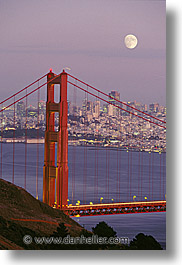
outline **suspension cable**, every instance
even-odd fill
[[[35,81],[30,84],[19,91],[7,98],[1,102],[0,103],[1,104],[5,103],[7,101],[16,96],[20,93],[27,89],[42,79],[46,76],[48,75],[46,74],[44,75]]]
[[[109,101],[102,98],[90,92],[86,92],[89,94],[96,97],[101,100],[120,109],[135,116],[144,120],[151,123],[156,125],[162,128],[166,129],[166,127],[162,125],[158,124],[143,117],[129,111],[124,109],[121,107],[110,102]],[[82,91],[86,91],[86,90],[78,86],[75,86],[78,88],[82,90]],[[68,81],[67,81],[68,83],[74,86],[74,84],[72,82]]]
[[[129,105],[128,104],[117,99],[114,100],[130,108],[139,112],[143,114],[159,121],[163,123],[167,123],[166,122],[153,116],[138,109],[136,109],[136,108]],[[113,97],[109,95],[108,95],[105,93],[86,83],[83,81],[67,73],[67,75],[83,84],[88,86],[94,90],[98,92],[99,92],[105,96],[110,97],[112,100],[113,98]]]
[[[39,89],[47,84],[51,83],[51,82],[57,78],[60,74],[59,74],[57,75],[56,75],[51,79],[43,84],[32,91],[28,93],[25,93],[27,94],[23,96],[14,102],[5,107],[2,107],[2,110],[1,108],[0,112],[2,112],[13,105],[25,98],[32,94]],[[26,88],[24,90],[28,88],[26,86]]]
[[[26,181],[27,167],[27,109],[28,105],[27,98],[26,96],[26,102],[25,111],[26,115],[25,113],[26,117],[25,122],[25,166],[24,181],[24,187],[26,191]],[[27,88],[26,90],[26,95],[27,93]]]
[[[36,171],[36,199],[38,199],[38,177],[39,171],[38,173],[39,159],[39,142],[38,144],[39,138],[39,109],[40,105],[39,107],[40,101],[40,90],[38,90],[37,93],[38,93],[37,96],[37,102],[38,100],[37,109],[37,147],[36,145],[37,149],[37,156]],[[39,80],[38,82],[38,88],[39,86]]]
[[[13,133],[13,171],[12,182],[14,185],[14,177],[15,173],[14,175],[15,169],[14,168],[15,154],[15,128],[16,130],[15,125],[15,104],[14,104],[13,119],[13,124],[14,128]],[[15,101],[15,95],[14,97],[14,103]]]

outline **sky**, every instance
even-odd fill
[[[166,105],[166,9],[164,0],[136,0],[132,1],[128,0],[83,0],[16,0],[0,0],[0,100],[4,99],[46,73],[52,68],[55,73],[60,73],[65,66],[71,68],[71,74],[85,81],[103,91],[108,93],[112,90],[116,90],[120,92],[120,99],[124,101],[131,101],[135,100],[147,104],[157,102],[162,105]],[[138,46],[134,49],[127,49],[124,43],[124,39],[127,34],[134,34],[138,40]]]

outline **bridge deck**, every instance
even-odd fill
[[[124,214],[154,212],[165,212],[166,210],[166,201],[143,201],[139,202],[129,202],[102,204],[95,204],[89,205],[91,204],[83,205],[71,205],[66,208],[65,211],[68,215],[73,216],[90,216],[101,215],[120,214]]]

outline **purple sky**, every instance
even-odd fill
[[[33,0],[29,1],[21,0],[16,1],[10,0],[0,1],[0,77],[1,81],[0,86],[0,99],[3,99],[22,88],[42,75],[49,71],[50,66],[55,73],[59,73],[66,66],[72,68],[70,73],[78,77],[104,91],[119,90],[122,101],[135,100],[145,103],[159,102],[160,104],[165,105],[165,95],[166,86],[165,82],[166,48],[166,34],[165,30],[166,18],[165,1],[129,0],[58,0]],[[131,33],[138,37],[138,47],[132,50],[126,48],[124,44],[124,36]]]

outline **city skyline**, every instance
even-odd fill
[[[165,109],[166,111],[166,106],[161,105],[157,102],[146,104],[142,102],[138,102],[135,100],[133,100],[128,101],[123,101],[123,103],[127,104],[137,109],[137,106],[139,111],[141,107],[145,108],[143,110],[147,112],[151,110],[151,108],[157,108],[161,107]],[[100,100],[94,99],[96,100],[90,100],[90,99],[86,101],[88,102],[92,102],[93,104],[97,102],[99,102],[100,107],[100,111],[102,111],[105,105],[109,105],[109,103],[105,103]],[[68,104],[70,104],[73,106],[79,107],[83,107],[83,106],[85,99],[83,99],[78,103],[76,103],[68,99]],[[37,102],[32,102],[26,106],[29,108],[38,109],[38,107]],[[16,113],[18,110],[18,106],[22,104],[23,102],[24,106],[24,110],[26,108],[25,106],[25,102],[26,101],[22,100],[18,102],[16,108]],[[38,102],[43,104],[46,109],[46,100],[42,100],[42,99]],[[117,102],[110,100],[108,100],[112,103],[116,105],[117,105]],[[10,107],[5,110],[7,111],[12,109],[13,111],[14,107]],[[118,92],[116,91],[112,91],[108,94],[111,94],[111,92]],[[127,110],[126,106],[123,105],[123,106]],[[129,108],[128,108],[129,111],[131,109]],[[92,107],[94,107],[93,105]]]

